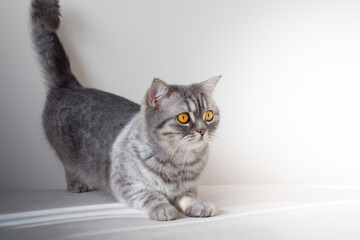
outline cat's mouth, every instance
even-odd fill
[[[209,140],[209,138],[208,134],[202,134],[204,135],[196,134],[191,134],[193,135],[188,135],[188,136],[184,138],[186,147],[184,148],[191,149],[195,149],[200,148],[207,144]]]
[[[196,143],[200,144],[204,144],[208,142],[208,136],[206,135],[197,135],[199,136],[195,136],[193,140],[193,143],[196,144]]]

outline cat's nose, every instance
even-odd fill
[[[199,130],[195,130],[199,133],[200,133],[201,137],[202,136],[205,134],[206,130],[207,129],[197,129]]]

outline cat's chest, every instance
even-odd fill
[[[170,198],[174,198],[191,189],[195,188],[200,173],[203,168],[205,163],[204,159],[192,156],[182,160],[183,161],[174,162],[170,160],[166,161],[160,159],[156,157],[149,158],[147,161],[142,162],[142,173],[149,183],[159,191],[166,195]]]

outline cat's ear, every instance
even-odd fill
[[[200,83],[201,87],[204,91],[206,93],[210,95],[212,94],[218,82],[222,76],[220,75],[218,76],[216,76],[209,79],[205,81]]]
[[[148,100],[151,106],[155,107],[158,105],[158,101],[167,96],[170,90],[168,85],[163,81],[157,78],[155,78],[152,83],[148,91]]]

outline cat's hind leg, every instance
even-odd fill
[[[76,193],[81,193],[91,191],[91,187],[90,189],[86,184],[79,182],[73,182],[67,185],[67,189],[69,192]]]
[[[81,193],[96,190],[95,188],[90,186],[83,181],[81,181],[77,175],[73,172],[69,170],[65,170],[67,185],[67,191],[71,192],[72,193]]]

